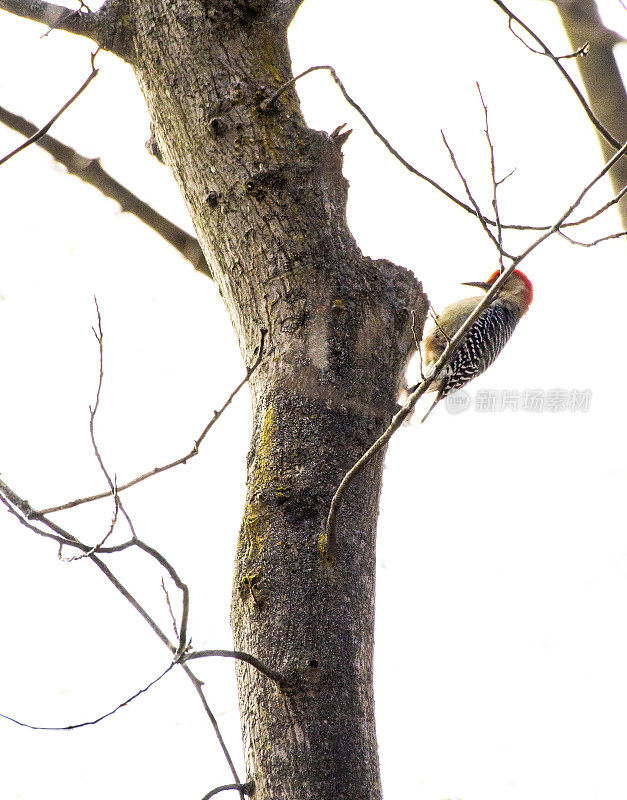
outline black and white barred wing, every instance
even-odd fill
[[[444,368],[438,396],[443,397],[459,389],[484,372],[495,360],[511,336],[520,318],[519,309],[512,304],[498,302],[485,310],[470,328],[462,344],[457,351],[451,363]]]

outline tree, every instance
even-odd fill
[[[611,129],[616,141],[624,141],[627,128],[625,116],[627,107],[627,97],[614,52],[615,47],[623,39],[603,25],[596,3],[591,0],[555,0],[555,4],[570,41],[585,40],[593,45],[579,64],[579,69],[595,118],[607,129]],[[610,174],[614,190],[618,193],[625,184],[625,162],[619,162]],[[599,134],[599,142],[605,158],[609,158],[612,147],[605,136]],[[626,214],[624,200],[619,206],[624,224]]]
[[[235,648],[253,654],[286,678],[278,688],[247,664],[238,669],[249,774],[258,797],[377,797],[378,777],[374,739],[371,676],[374,579],[374,532],[381,474],[382,454],[352,483],[330,546],[321,538],[330,500],[343,475],[387,426],[393,414],[407,360],[426,313],[426,302],[412,274],[390,263],[363,258],[345,226],[346,186],[341,176],[340,139],[313,132],[304,125],[292,86],[269,104],[268,100],[291,79],[284,32],[297,4],[217,4],[206,14],[190,4],[171,8],[132,4],[128,15],[109,5],[88,30],[89,17],[76,15],[65,22],[131,60],[150,109],[157,146],[178,179],[234,325],[246,364],[254,363],[262,329],[268,331],[265,359],[252,376],[253,442],[249,457],[248,488],[233,594]],[[289,760],[273,743],[284,739],[289,731],[303,734]]]

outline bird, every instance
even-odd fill
[[[424,422],[441,399],[461,388],[485,371],[499,355],[522,317],[533,301],[533,289],[531,281],[520,271],[515,269],[504,283],[499,294],[472,324],[452,358],[429,387],[428,391],[438,391],[435,400],[421,421]],[[435,325],[427,334],[423,342],[426,376],[430,373],[451,339],[472,313],[482,299],[480,295],[462,299],[446,307],[435,319]],[[468,282],[461,284],[489,291],[501,274],[498,269],[484,282]]]

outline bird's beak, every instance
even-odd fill
[[[479,288],[487,292],[491,287],[491,285],[485,282],[464,282],[460,285],[464,285]]]

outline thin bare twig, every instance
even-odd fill
[[[556,231],[560,229],[566,220],[580,204],[584,197],[601,178],[608,173],[613,166],[624,156],[627,151],[627,142],[608,160],[600,172],[594,177],[590,183],[586,185],[574,202],[553,226],[540,237],[531,247],[533,249]],[[529,247],[525,254],[529,251]]]
[[[180,627],[180,633],[177,634],[179,642],[176,655],[183,653],[187,645],[187,629],[189,610],[189,590],[187,585],[182,581],[174,568],[166,558],[158,551],[138,538],[131,519],[119,497],[117,487],[106,469],[95,438],[94,427],[97,413],[99,408],[104,376],[104,356],[102,319],[96,298],[94,298],[97,312],[97,329],[93,329],[99,348],[99,376],[95,404],[90,410],[90,435],[93,449],[100,468],[109,484],[116,508],[116,517],[118,506],[128,523],[131,533],[131,542],[158,562],[169,574],[172,580],[183,595],[182,612]]]
[[[390,142],[376,127],[370,118],[361,107],[349,94],[333,67],[329,65],[318,65],[310,67],[284,84],[269,97],[260,104],[261,110],[267,110],[275,103],[278,98],[301,78],[312,72],[320,70],[327,70],[338,87],[347,103],[360,115],[374,134],[388,150],[408,171],[430,184],[454,203],[469,213],[476,215],[475,210],[466,204],[435,181],[417,169],[411,164],[394,148]]]
[[[557,56],[558,60],[566,60],[571,58],[584,57],[588,55],[590,51],[590,46],[589,42],[586,42],[574,52],[560,56]]]
[[[165,596],[167,607],[168,607],[175,635],[178,640],[179,638],[179,633],[178,626],[174,612],[171,603],[168,591],[166,587],[165,582],[163,576],[161,578],[161,585],[163,592]]]
[[[416,332],[416,326],[415,311],[412,309],[411,313],[412,323],[411,322],[413,340],[414,340],[415,349],[418,354],[419,358],[419,368],[420,374],[422,379],[424,379],[423,368],[423,356],[420,342]]]
[[[56,540],[87,550],[91,549],[68,532],[32,508],[30,504],[0,479],[0,500],[21,524],[40,535],[47,535]],[[89,558],[146,622],[156,635],[175,657],[173,663],[179,663],[181,654],[180,642],[175,645],[161,629],[144,608],[95,553],[89,556]],[[210,708],[202,691],[202,683],[186,664],[181,663],[181,667],[192,683],[200,697],[204,709],[209,718],[221,748],[236,782],[240,782],[235,766],[222,736],[218,723]],[[55,535],[46,534],[31,523],[30,519],[36,519],[51,529]],[[138,538],[125,543],[124,547],[144,545]],[[160,553],[161,564],[169,564]]]
[[[7,715],[0,713],[0,717],[12,722],[20,726],[34,730],[55,731],[67,731],[74,730],[88,726],[95,725],[107,718],[112,716],[141,695],[145,693],[168,674],[176,664],[174,660],[161,674],[147,685],[136,692],[127,699],[119,704],[112,710],[92,720],[65,726],[49,726],[33,725],[16,719]]]
[[[508,21],[508,27],[512,34],[529,50],[533,53],[539,55],[550,57],[545,50],[536,49],[522,38],[514,29],[513,24],[514,20],[511,16]],[[561,56],[555,56],[555,60],[565,60],[582,56],[584,57],[588,55],[589,51],[589,42],[587,42],[575,51]]]
[[[235,766],[231,756],[223,738],[216,719],[207,701],[202,687],[203,683],[191,670],[186,663],[180,662],[181,667],[192,683],[200,699],[206,714],[210,720],[219,743],[237,785],[241,783]],[[240,789],[240,797],[244,800],[244,792]]]
[[[118,579],[101,559],[96,554],[89,557],[108,579],[142,617],[157,636],[174,655],[177,651],[177,646],[173,644],[167,636],[143,607],[122,583]]]
[[[594,126],[606,140],[610,144],[616,149],[621,148],[621,143],[616,139],[612,135],[595,116],[585,98],[574,81],[561,63],[560,58],[554,54],[540,37],[525,23],[516,15],[500,0],[492,0],[508,17],[510,30],[512,30],[511,24],[512,20],[514,21],[537,43],[542,50],[541,54],[552,60],[576,96],[583,108],[586,114]],[[528,43],[524,44],[528,47]]]
[[[187,454],[162,466],[157,467],[117,487],[117,494],[145,480],[165,471],[186,463],[190,459],[198,455],[199,448],[209,431],[222,415],[238,393],[249,380],[262,361],[265,345],[266,329],[261,329],[260,342],[258,353],[253,365],[247,369],[246,375],[231,393],[220,409],[214,412],[213,417],[205,427],[192,448]],[[38,512],[45,515],[72,508],[93,501],[106,498],[112,496],[110,491],[70,501],[64,504],[44,509]]]
[[[498,188],[503,183],[513,174],[514,169],[503,178],[497,181],[496,175],[494,147],[491,138],[489,127],[488,109],[483,97],[479,83],[477,81],[476,85],[484,112],[485,126],[484,131],[488,145],[490,154],[490,165],[493,188],[493,196],[492,205],[495,216],[497,227],[497,240],[499,247],[499,256],[500,272],[504,270],[502,243],[503,239],[503,233],[498,204]]]
[[[0,166],[10,159],[45,135],[50,128],[54,123],[85,90],[98,73],[98,69],[95,68],[94,63],[95,58],[99,50],[91,55],[91,62],[92,70],[90,74],[79,89],[62,107],[47,123],[28,139],[12,151],[0,159]]]
[[[131,532],[131,540],[136,542],[137,538],[132,521],[123,504],[117,489],[117,480],[111,477],[103,461],[96,441],[94,429],[96,416],[99,408],[104,376],[104,361],[103,338],[102,320],[97,298],[94,299],[97,315],[98,327],[92,330],[97,341],[99,350],[99,374],[95,404],[90,409],[90,417],[89,428],[92,447],[99,466],[110,488],[110,496],[114,499],[115,509],[114,520],[118,518],[118,508],[124,516]]]
[[[287,681],[286,677],[281,673],[267,666],[257,658],[245,652],[228,650],[213,649],[209,650],[194,651],[185,654],[181,657],[181,661],[186,661],[209,657],[225,657],[243,661],[249,664],[275,682],[280,685],[285,685]]]
[[[396,159],[411,173],[428,183],[458,206],[477,217],[477,209],[465,203],[448,191],[435,181],[417,169],[410,163],[393,147],[389,141],[376,127],[370,118],[349,94],[332,66],[328,65],[316,65],[305,70],[285,83],[268,98],[259,103],[261,110],[269,110],[281,95],[291,87],[301,78],[317,70],[328,70],[332,78],[340,90],[345,99],[357,112],[364,120],[370,129]],[[552,225],[524,225],[501,222],[501,228],[509,230],[542,232],[551,230]],[[497,220],[484,217],[484,222],[491,226],[497,226]],[[569,226],[581,225],[585,220],[565,223]],[[570,77],[566,72],[565,76],[573,86],[574,90],[578,92],[576,85],[572,84]],[[505,12],[509,13],[504,5],[494,0]],[[579,93],[580,100],[587,108],[584,97]],[[615,146],[621,147],[614,139]],[[519,22],[518,17],[511,16]],[[557,62],[561,70],[564,68]],[[589,115],[593,113],[588,109]]]
[[[447,346],[429,374],[412,392],[384,432],[345,474],[332,499],[325,527],[320,537],[319,544],[323,553],[328,554],[332,545],[337,516],[346,491],[351,482],[373,457],[385,447],[394,433],[413,410],[417,402],[426,392],[461,345],[468,331],[479,316],[498,295],[503,285],[517,266],[532,252],[552,235],[560,230],[566,220],[580,204],[585,196],[627,151],[626,142],[583,189],[575,200],[549,229],[527,247],[525,251],[516,257],[510,266],[504,270],[465,322],[448,342]]]
[[[438,330],[447,343],[450,342],[451,337],[447,334],[445,330],[440,326],[439,316],[436,312],[432,304],[429,302],[429,313],[433,322],[435,326]]]
[[[591,242],[582,242],[574,239],[564,233],[562,229],[558,233],[571,244],[586,248],[595,246],[605,241],[621,238],[627,235],[627,231],[622,231],[601,237]]]
[[[167,602],[173,621],[178,640],[176,647],[148,613],[96,554],[98,547],[89,548],[40,512],[35,512],[27,502],[0,480],[0,499],[10,512],[24,525],[38,534],[51,537],[59,542],[60,548],[64,545],[76,546],[93,561],[115,587],[141,615],[174,656],[173,664],[180,663],[182,668],[196,689],[235,780],[239,784],[239,777],[214,715],[211,710],[202,689],[202,683],[187,665],[183,664],[183,656],[187,648],[187,629],[189,613],[189,590],[168,560],[158,551],[137,537],[131,520],[117,495],[117,488],[104,464],[95,439],[94,426],[100,402],[104,378],[104,357],[102,317],[96,300],[97,327],[93,329],[99,347],[99,376],[95,402],[90,409],[90,434],[95,456],[113,494],[116,505],[125,515],[131,530],[132,538],[120,545],[106,548],[106,552],[116,552],[133,546],[147,553],[165,569],[183,596],[180,630],[178,630],[170,602],[166,591]],[[42,530],[32,523],[31,518],[52,529],[53,533]],[[82,723],[71,728],[96,723],[114,711],[88,723]],[[264,329],[260,346],[259,362],[263,354]],[[270,669],[265,672],[272,677],[279,676]],[[250,656],[249,663],[256,665],[257,660]],[[246,660],[246,654],[241,654],[242,660]],[[252,373],[252,367],[248,372],[248,378]]]
[[[165,569],[183,596],[183,607],[177,645],[173,644],[168,637],[141,605],[96,554],[98,547],[89,547],[41,513],[33,510],[30,504],[0,480],[0,500],[5,506],[24,526],[37,533],[54,539],[61,546],[68,545],[77,547],[94,563],[115,587],[139,613],[175,657],[167,671],[178,662],[196,689],[235,780],[239,784],[240,780],[216,719],[211,710],[202,689],[202,682],[182,660],[188,647],[187,630],[189,611],[189,590],[168,560],[159,552],[137,537],[133,524],[117,494],[117,488],[104,464],[95,439],[94,426],[99,407],[104,377],[104,356],[102,319],[97,301],[95,301],[98,322],[93,331],[99,346],[99,376],[95,402],[90,409],[90,435],[95,456],[112,492],[116,505],[126,516],[132,535],[128,541],[110,548],[106,548],[107,552],[116,552],[133,546],[147,553]],[[98,722],[121,708],[124,702],[114,710],[93,721],[60,729],[70,729]],[[32,523],[33,518],[53,532],[44,531]],[[265,329],[262,336],[258,361],[262,360]],[[243,659],[256,666],[257,658],[245,659],[246,654],[240,654]],[[177,627],[167,593],[167,601],[176,631]],[[157,682],[158,678],[132,698],[145,691]],[[266,674],[273,677],[279,674],[266,669]],[[248,371],[247,379],[256,366],[257,362]],[[216,654],[225,655],[226,651]]]
[[[61,545],[77,548],[86,554],[98,553],[103,554],[109,554],[122,551],[136,544],[132,539],[120,544],[109,547],[95,547],[84,544],[74,537],[68,538],[72,536],[50,520],[44,517],[38,512],[27,504],[28,512],[21,508],[17,511],[18,507],[12,498],[17,497],[6,484],[0,479],[0,500],[11,514],[23,525],[38,535],[56,542]],[[40,520],[54,532],[43,530],[32,523],[31,519]],[[62,559],[68,561],[71,559]]]
[[[478,204],[475,200],[471,192],[467,182],[456,160],[454,153],[449,144],[443,131],[441,131],[441,135],[453,165],[464,186],[467,195],[475,210],[475,214],[479,220],[484,230],[497,249],[500,259],[504,256],[511,259],[514,256],[509,255],[502,247],[498,240],[489,228],[486,220]]]
[[[66,545],[76,547],[84,552],[93,549],[56,524],[30,507],[27,501],[17,495],[5,482],[0,479],[0,500],[11,514],[17,518],[22,525],[37,534]],[[89,558],[103,573],[107,578],[144,619],[158,637],[174,655],[178,649],[169,639],[139,602],[120,582],[106,565],[96,554],[92,553]],[[34,518],[53,530],[52,534],[42,530],[29,521]],[[118,549],[123,549],[135,543],[130,541]]]
[[[181,580],[175,569],[165,557],[157,550],[140,539],[135,538],[133,543],[136,547],[149,555],[161,565],[168,573],[171,579],[177,587],[182,592],[182,609],[180,627],[180,631],[178,635],[179,644],[176,653],[177,657],[181,655],[185,650],[187,646],[187,632],[189,613],[190,594],[188,586]]]
[[[572,227],[584,224],[590,221],[598,216],[620,201],[627,192],[627,186],[625,186],[608,202],[591,214],[572,223],[567,223],[562,227]]]
[[[144,619],[174,656],[173,664],[180,662],[187,645],[187,623],[189,611],[189,590],[179,577],[175,569],[163,555],[137,537],[131,521],[127,516],[133,538],[107,551],[114,552],[134,545],[148,554],[167,570],[171,578],[183,594],[183,609],[177,646],[175,646],[143,607],[93,551],[55,523],[51,522],[40,512],[35,512],[27,502],[0,480],[0,499],[22,524],[41,535],[48,535],[61,543],[76,546],[83,550],[99,569]],[[90,410],[90,433],[96,458],[123,512],[123,507],[117,495],[117,491],[101,458],[94,435],[94,422],[100,403],[100,398],[104,376],[104,364],[102,318],[96,301],[98,328],[93,330],[98,342],[100,358],[99,379],[94,406]],[[186,664],[181,664],[182,668],[198,693],[235,781],[240,782],[238,774],[215,717],[202,691],[202,683]],[[49,534],[31,523],[30,519],[37,519],[52,530],[54,534]]]
[[[83,559],[97,552],[101,552],[104,545],[113,532],[116,525],[120,508],[119,498],[117,496],[117,492],[114,491],[114,512],[113,517],[107,532],[100,542],[92,547],[88,550],[77,555],[65,558],[62,554],[65,542],[59,542],[58,556],[59,560],[68,563]]]

